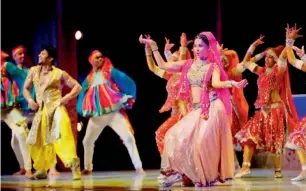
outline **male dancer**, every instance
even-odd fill
[[[32,176],[31,168],[32,170],[31,158],[29,153],[29,149],[26,143],[26,139],[28,134],[28,128],[26,119],[23,115],[22,111],[19,106],[22,100],[17,98],[20,98],[21,91],[22,93],[23,84],[26,78],[26,73],[14,64],[10,62],[6,62],[4,58],[9,56],[1,50],[1,117],[4,122],[11,128],[12,132],[11,145],[16,157],[20,167],[19,171],[12,175],[21,175]]]
[[[34,162],[34,168],[36,169],[36,173],[30,178],[35,179],[47,179],[47,172],[56,162],[56,153],[64,163],[67,168],[71,167],[73,174],[73,179],[77,180],[81,178],[79,159],[76,153],[76,147],[71,128],[71,125],[69,116],[64,105],[77,96],[81,90],[81,86],[66,72],[57,68],[52,65],[56,58],[56,50],[50,46],[42,47],[42,50],[39,55],[39,63],[37,66],[31,67],[24,85],[24,96],[32,110],[36,111],[28,137],[27,142],[30,146],[31,156]],[[62,83],[63,83],[72,89],[69,93],[62,97],[61,93]],[[33,100],[29,91],[32,85],[34,85],[36,96],[36,101]]]
[[[94,50],[89,57],[89,61],[93,68],[85,80],[82,85],[82,91],[78,97],[77,108],[77,112],[84,117],[90,117],[83,142],[84,148],[84,170],[81,174],[91,174],[93,169],[93,164],[92,164],[94,149],[94,144],[105,127],[106,126],[110,126],[122,139],[128,151],[135,169],[138,174],[144,174],[144,173],[135,140],[131,130],[131,126],[123,110],[132,108],[136,97],[136,86],[133,80],[122,72],[114,68],[110,60],[102,55],[102,53],[98,50]]]

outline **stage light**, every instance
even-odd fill
[[[79,30],[77,31],[76,31],[75,35],[75,39],[78,40],[80,40],[82,38],[82,34]]]

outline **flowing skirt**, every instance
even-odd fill
[[[158,148],[158,150],[161,156],[164,150],[164,138],[169,129],[175,125],[182,117],[183,115],[179,112],[177,112],[177,113],[169,117],[158,129],[155,134],[156,134],[155,139],[156,139],[156,143]]]
[[[302,149],[306,151],[306,115],[300,122],[298,128],[295,129],[290,135],[286,144],[286,148],[291,148],[289,149],[297,150]]]
[[[255,152],[263,151],[268,152],[280,154],[283,152],[284,144],[285,146],[287,120],[286,119],[286,110],[282,103],[275,103],[270,105],[270,110],[266,112],[262,110],[256,111],[254,115],[241,130],[235,136],[238,140],[242,148],[246,145],[248,145],[255,148]]]
[[[184,117],[167,132],[164,142],[165,146],[162,157],[161,168],[161,174],[168,174],[163,172],[174,171],[186,176],[192,180],[196,185],[205,186],[210,186],[217,181],[224,182],[233,178],[234,176],[234,156],[229,116],[226,113],[224,105],[220,99],[211,102],[209,112],[209,116],[208,120],[204,120],[201,116],[201,109],[196,109],[190,112]]]

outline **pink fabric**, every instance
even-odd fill
[[[218,67],[220,71],[220,81],[224,81],[228,80],[228,77],[223,67],[221,59],[221,53],[218,51],[217,46],[217,42],[215,38],[211,32],[202,32],[201,34],[206,36],[209,41],[210,50],[208,59],[211,63],[215,63],[216,64],[212,64],[205,77],[203,81],[203,90],[201,94],[201,114],[207,119],[209,115],[209,110],[210,104],[209,100],[207,84],[211,79],[214,68],[214,67]],[[187,78],[187,73],[193,63],[193,60],[187,60],[185,64],[182,69],[181,82],[180,87],[179,98],[188,102],[190,101],[190,89],[189,82]],[[216,91],[216,92],[223,103],[228,116],[231,116],[232,110],[232,108],[230,100],[230,92],[228,88],[219,88],[214,90]]]
[[[209,115],[208,120],[204,120],[201,116],[201,109],[193,110],[184,117],[167,132],[164,142],[165,146],[161,165],[162,171],[166,171],[173,170],[185,175],[191,179],[195,183],[205,186],[209,186],[218,181],[223,182],[233,178],[234,174],[234,156],[231,131],[227,113],[226,113],[224,105],[220,99],[210,102]]]

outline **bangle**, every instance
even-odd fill
[[[282,68],[285,68],[287,65],[287,63],[285,59],[279,58],[277,61],[277,65]]]
[[[255,46],[253,45],[251,45],[248,50],[247,52],[248,52],[252,55],[255,49]]]
[[[292,39],[286,39],[286,47],[292,47],[293,46],[295,41]]]
[[[172,55],[171,51],[168,51],[164,53],[165,56],[167,60],[172,57]]]
[[[232,87],[233,87],[232,82],[233,81],[227,80],[229,81],[225,81],[225,87],[229,88]]]

